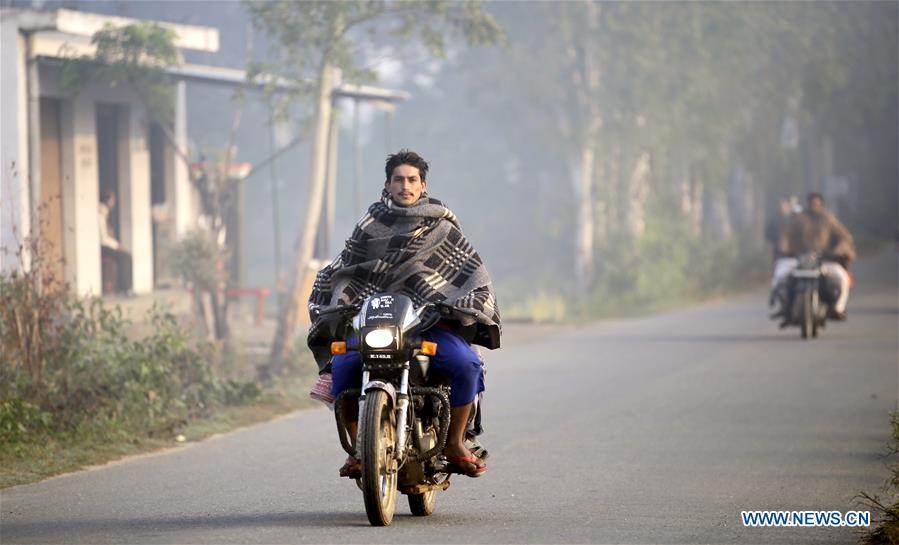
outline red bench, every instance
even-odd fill
[[[233,298],[244,296],[251,296],[256,298],[256,304],[254,318],[254,325],[258,326],[263,322],[265,300],[269,294],[269,289],[264,287],[260,288],[231,287],[227,289],[226,294],[228,297]]]
[[[254,325],[258,326],[262,323],[264,316],[264,312],[265,300],[270,293],[268,288],[259,288],[233,287],[226,290],[225,295],[230,298],[234,298],[244,296],[252,296],[256,298],[256,303],[254,317]],[[195,289],[191,288],[187,291],[193,295]],[[222,290],[219,290],[219,294],[222,295]]]

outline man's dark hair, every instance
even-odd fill
[[[422,182],[426,181],[426,178],[429,166],[427,162],[415,152],[404,148],[394,154],[388,155],[385,167],[386,181],[389,182],[392,176],[394,169],[399,166],[405,164],[413,167],[418,168]]]
[[[113,190],[107,189],[102,192],[101,197],[101,201],[102,203],[106,203],[109,201],[110,197],[115,195],[115,191]]]
[[[820,200],[822,204],[826,204],[826,202],[822,194],[817,192],[810,192],[807,196],[807,203],[811,203],[814,200]]]

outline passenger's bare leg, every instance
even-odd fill
[[[358,426],[358,399],[348,400],[342,404],[342,416],[348,432],[351,444],[356,445]],[[349,456],[340,470],[340,475],[358,479],[361,468],[358,460],[354,456]]]
[[[351,442],[355,445],[358,428],[358,398],[352,400],[348,400],[342,404],[343,414],[343,419],[346,424],[349,434]]]
[[[464,446],[465,434],[469,417],[473,406],[473,402],[466,405],[451,408],[451,419],[447,442],[444,452],[447,456],[467,457],[472,453]]]

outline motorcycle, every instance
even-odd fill
[[[336,306],[317,313],[320,317],[330,313],[335,321],[335,339],[331,344],[332,356],[358,349],[363,365],[362,388],[345,391],[335,398],[335,415],[342,449],[362,462],[362,475],[357,484],[361,490],[368,519],[373,526],[388,526],[393,521],[397,492],[407,496],[412,515],[429,516],[435,511],[438,492],[445,490],[451,485],[447,463],[442,454],[447,441],[451,413],[448,380],[435,372],[429,373],[429,357],[435,355],[439,347],[434,343],[422,340],[420,334],[440,319],[462,310],[441,303],[428,303],[417,309],[409,297],[393,293],[378,293],[357,304]],[[344,415],[345,405],[359,399],[357,437],[351,437]],[[356,337],[356,348],[348,347],[350,332]]]
[[[828,304],[822,301],[822,294],[828,303],[836,299],[825,288],[821,266],[822,262],[818,255],[811,253],[807,253],[798,256],[796,268],[789,273],[787,287],[791,303],[788,307],[789,324],[800,326],[800,335],[802,339],[814,338],[818,337],[818,329],[825,326]]]

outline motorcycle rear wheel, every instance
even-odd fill
[[[807,339],[812,332],[813,323],[814,321],[812,301],[812,290],[806,290],[802,295],[802,313],[801,315],[802,321],[800,325],[800,334],[802,339]]]
[[[379,389],[366,393],[360,424],[360,452],[362,459],[362,471],[361,486],[367,515],[370,523],[374,526],[390,526],[394,515],[397,491],[398,465],[394,457],[395,433],[395,419],[393,407],[387,394]]]
[[[437,490],[432,490],[419,494],[408,494],[408,500],[411,512],[415,516],[430,516],[436,510]]]
[[[811,306],[812,310],[811,312],[812,316],[811,335],[813,338],[817,338],[818,334],[818,329],[820,317],[820,304],[819,295],[817,291],[813,290],[811,294]]]

